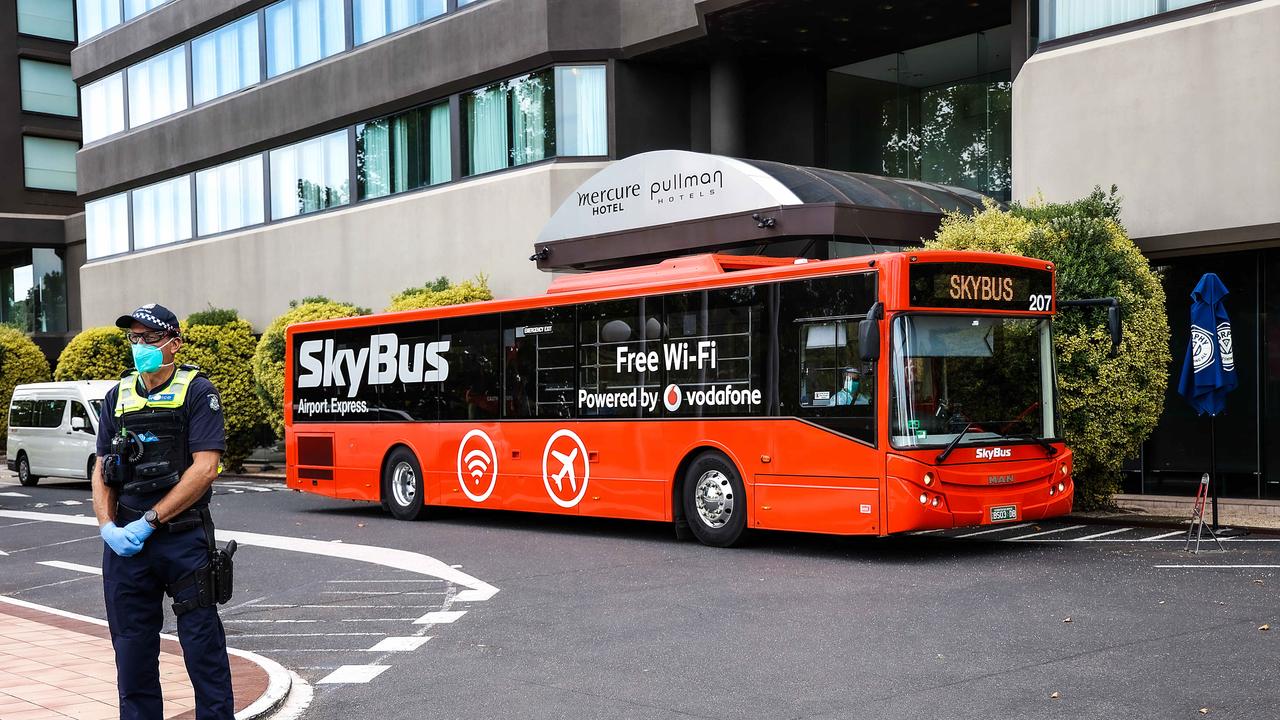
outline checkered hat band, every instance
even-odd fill
[[[177,330],[171,324],[163,321],[151,313],[144,310],[138,310],[132,316],[140,321],[154,324],[166,330],[173,331]]]

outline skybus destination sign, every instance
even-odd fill
[[[1047,312],[1052,308],[1053,275],[1051,270],[985,263],[917,262],[909,265],[910,306],[914,307],[961,308]]]

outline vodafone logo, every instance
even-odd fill
[[[663,396],[663,402],[667,411],[673,412],[679,409],[682,403],[683,397],[683,393],[679,386],[670,383],[664,391]]]

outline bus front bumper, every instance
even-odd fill
[[[997,489],[941,483],[936,491],[927,490],[903,478],[889,476],[888,481],[888,520],[885,533],[1004,524],[1038,520],[1064,515],[1071,511],[1075,487],[1070,477],[1062,479],[1063,491],[1057,491],[1057,482],[1029,482]]]

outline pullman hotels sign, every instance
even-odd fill
[[[675,150],[661,150],[636,155],[616,162],[597,173],[570,194],[545,225],[536,242],[540,245],[561,240],[599,235],[725,215],[802,204],[795,194],[765,172],[739,160],[720,156]]]

